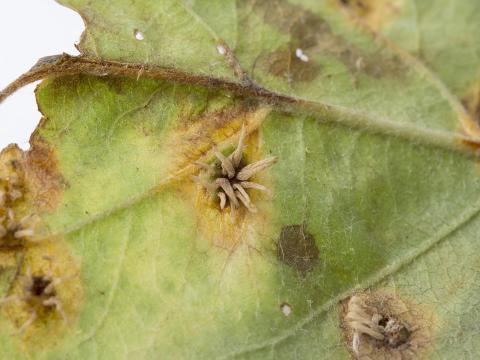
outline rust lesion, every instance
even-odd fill
[[[43,235],[44,226],[40,215],[55,208],[58,204],[63,190],[55,153],[38,135],[32,135],[31,150],[25,152],[15,145],[11,145],[0,152],[0,272],[4,269],[16,269],[15,275],[8,279],[8,290],[0,299],[0,312],[11,320],[16,334],[21,335],[28,348],[45,345],[53,342],[63,334],[63,330],[77,317],[82,297],[82,289],[79,276],[79,269],[71,255],[63,239]],[[59,325],[58,319],[62,320],[63,325]]]
[[[268,188],[258,183],[251,181],[251,178],[258,173],[271,167],[276,161],[278,157],[272,156],[254,162],[248,163],[245,159],[244,154],[246,130],[245,125],[242,125],[237,146],[227,157],[215,147],[214,152],[217,160],[211,163],[199,162],[195,163],[201,170],[200,174],[196,176],[192,174],[191,179],[202,186],[214,197],[218,197],[219,206],[221,211],[229,207],[232,217],[240,208],[244,208],[254,214],[258,211],[249,194],[250,190],[255,190],[270,193]]]
[[[0,302],[2,315],[6,316],[10,321],[14,329],[13,333],[18,336],[25,346],[31,351],[36,348],[50,346],[63,337],[78,317],[83,299],[83,289],[80,274],[80,270],[76,260],[72,257],[63,239],[56,238],[43,242],[35,247],[31,247],[26,251],[21,265],[7,295]]]
[[[224,116],[213,117],[189,124],[185,132],[174,133],[170,140],[178,168],[189,167],[188,176],[182,177],[178,184],[182,198],[192,205],[197,221],[197,226],[202,239],[207,239],[210,244],[229,251],[250,238],[252,229],[269,216],[268,201],[272,196],[269,190],[270,184],[267,170],[277,159],[273,156],[264,154],[261,144],[261,134],[259,128],[270,112],[271,108],[264,106],[235,106],[231,112],[226,109],[220,111]]]
[[[0,153],[0,250],[6,251],[22,249],[28,241],[33,241],[39,221],[38,218],[31,208],[30,201],[31,196],[28,185],[24,165],[24,152],[15,145],[10,145]]]
[[[61,174],[60,170],[59,163],[55,149],[43,139],[36,131],[32,136],[30,141],[31,147],[25,154],[24,161],[25,174],[28,180],[32,201],[37,211],[51,211],[55,209],[59,203],[66,185],[65,181]]]
[[[434,317],[430,310],[417,304],[412,300],[382,291],[366,291],[361,293],[356,293],[341,303],[339,309],[341,324],[346,345],[349,350],[356,359],[414,359],[423,358],[432,350],[433,334],[436,322]]]
[[[44,212],[54,210],[58,204],[63,192],[62,181],[54,151],[36,135],[32,135],[31,150],[25,152],[15,145],[11,145],[1,151],[0,156],[0,250],[10,250],[17,251],[21,250],[27,245],[34,245],[39,234],[43,230],[39,215]]]

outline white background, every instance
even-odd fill
[[[53,0],[0,0],[0,89],[31,68],[39,58],[64,52],[74,55],[79,53],[73,45],[78,42],[84,26],[80,16],[73,11],[60,5]],[[34,93],[35,83],[17,92],[0,105],[0,149],[11,143],[17,143],[22,149],[29,149],[28,140],[41,117],[37,109]]]

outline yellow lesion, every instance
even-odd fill
[[[28,248],[24,255],[23,262],[6,298],[3,300],[2,315],[8,318],[12,325],[12,333],[17,335],[27,350],[31,351],[36,348],[50,346],[64,336],[78,317],[83,299],[83,291],[79,267],[76,261],[70,254],[68,248],[63,239],[56,238],[41,243],[37,246]],[[53,284],[51,292],[52,296],[47,296],[37,301],[28,289],[34,276],[49,279]],[[60,306],[46,305],[41,301],[51,298],[50,302],[57,302]]]
[[[218,121],[202,120],[181,135],[177,134],[172,140],[177,149],[182,149],[176,163],[190,170],[183,175],[192,175],[197,174],[202,170],[194,163],[199,161],[206,163],[217,161],[214,152],[214,148],[229,153],[235,149],[240,137],[242,126],[246,127],[245,143],[246,147],[243,153],[245,164],[256,162],[265,158],[261,145],[259,127],[270,111],[270,107],[262,107],[249,111],[241,111],[220,126]],[[181,193],[186,202],[191,204],[195,211],[199,234],[198,238],[206,239],[209,244],[220,248],[231,249],[244,240],[260,224],[268,224],[266,220],[270,213],[269,200],[271,196],[256,190],[248,191],[251,200],[258,208],[257,213],[252,213],[245,207],[240,207],[232,214],[229,203],[222,210],[219,198],[200,185],[191,180],[189,176],[183,176],[177,187]],[[266,187],[270,187],[268,171],[254,175],[254,181]]]
[[[24,152],[14,145],[9,146],[0,153],[0,251],[15,251],[22,248],[34,239],[38,225],[38,218],[33,212],[31,204],[31,196],[27,182],[24,167]]]
[[[248,134],[256,130],[270,112],[272,108],[265,106],[250,108],[240,105],[232,108],[221,109],[211,113],[207,113],[202,117],[197,119],[193,122],[189,122],[174,129],[168,137],[166,149],[171,163],[173,167],[171,171],[173,173],[186,168],[194,168],[193,163],[196,161],[212,158],[213,154],[213,147],[216,146],[222,149],[229,147],[233,148],[238,140],[239,132],[244,123]]]

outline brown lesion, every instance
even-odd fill
[[[354,76],[361,73],[377,78],[389,75],[403,76],[406,66],[397,55],[380,52],[371,54],[350,43],[344,38],[334,32],[328,23],[322,17],[299,5],[291,4],[283,0],[275,0],[267,2],[255,2],[252,6],[255,12],[264,19],[266,23],[273,25],[280,31],[291,37],[288,43],[269,53],[263,53],[256,59],[254,69],[259,68],[268,73],[286,79],[292,86],[296,83],[311,82],[321,74],[322,69],[317,60],[318,56],[326,57],[330,56],[341,61]]]
[[[260,106],[256,103],[250,103],[239,100],[216,109],[206,109],[196,116],[187,113],[176,127],[172,131],[168,137],[166,150],[171,149],[171,163],[174,164],[175,169],[180,169],[202,159],[213,155],[213,147],[229,141],[237,133],[244,121],[250,129],[259,125],[270,111],[268,107]]]
[[[60,171],[58,158],[55,149],[49,144],[35,131],[30,140],[31,148],[25,153],[23,165],[25,169],[25,173],[28,181],[32,202],[37,211],[51,211],[55,209],[59,203],[63,194],[66,184],[62,176]],[[38,128],[42,128],[42,122]]]
[[[39,214],[48,211],[54,210],[58,204],[63,192],[63,181],[59,173],[58,164],[55,153],[38,135],[34,134],[31,140],[31,149],[25,152],[15,145],[10,145],[0,153],[0,250],[21,250],[26,244],[34,244],[42,228]]]
[[[29,187],[26,180],[26,175],[24,165],[24,155],[23,151],[13,144],[4,149],[0,154],[0,250],[6,251],[22,249],[26,243],[33,240],[38,222],[38,218],[33,212],[30,205],[30,196]]]
[[[78,316],[83,299],[83,290],[81,282],[79,268],[75,260],[70,254],[63,240],[59,238],[55,238],[28,249],[24,256],[23,262],[7,296],[0,300],[2,313],[11,321],[14,328],[14,333],[21,338],[30,350],[53,343],[66,334],[66,330],[72,325]]]
[[[31,138],[31,149],[25,152],[15,145],[11,145],[0,152],[0,268],[17,269],[17,273],[10,283],[8,293],[0,299],[0,311],[9,319],[29,348],[47,345],[63,334],[63,330],[77,317],[83,295],[79,275],[79,269],[62,239],[49,237],[42,233],[44,229],[39,215],[55,209],[59,202],[63,191],[63,184],[54,150],[35,132]]]
[[[277,242],[277,259],[296,270],[304,276],[308,272],[312,270],[319,263],[319,250],[316,244],[314,236],[309,232],[304,224],[283,226]]]
[[[54,152],[34,134],[31,143],[31,150],[24,152],[15,145],[10,145],[0,153],[0,268],[17,269],[15,277],[11,278],[8,293],[0,299],[0,311],[12,322],[16,334],[21,335],[28,348],[45,345],[54,342],[77,315],[82,297],[78,266],[70,255],[63,239],[45,236],[40,214],[53,209],[57,206],[62,192],[61,181]]]
[[[243,207],[253,214],[258,211],[249,194],[252,190],[261,191],[269,194],[270,192],[268,188],[261,184],[251,181],[252,177],[272,166],[276,161],[278,157],[272,156],[250,163],[244,157],[246,130],[245,125],[242,125],[237,146],[229,155],[225,155],[215,147],[214,152],[217,160],[211,163],[199,162],[195,163],[201,170],[199,175],[192,175],[191,179],[202,186],[214,197],[218,197],[218,205],[221,211],[229,207],[231,215],[235,216],[236,211]]]
[[[358,293],[353,295],[340,304],[340,310],[341,326],[347,347],[357,359],[414,359],[423,358],[432,347],[432,334],[435,321],[429,310],[418,305],[413,301],[380,291]]]
[[[243,242],[247,243],[251,240],[251,232],[259,223],[265,223],[270,214],[268,203],[272,195],[269,190],[271,188],[267,169],[276,159],[270,155],[263,153],[259,128],[269,113],[270,107],[257,106],[253,107],[241,107],[244,111],[238,110],[232,113],[236,116],[221,120],[222,125],[217,127],[217,120],[209,119],[189,127],[189,136],[180,136],[185,141],[179,142],[179,136],[175,136],[176,149],[183,149],[177,163],[184,163],[188,160],[190,175],[194,176],[195,182],[187,175],[178,185],[182,197],[192,205],[197,221],[198,230],[202,238],[206,238],[211,245],[231,251]],[[233,193],[227,194],[225,190],[226,184],[220,185],[216,179],[225,179],[231,186]],[[233,167],[234,173],[230,175],[224,165],[232,161],[235,156]],[[237,179],[238,174],[244,175],[248,178]],[[244,192],[248,193],[246,198]]]

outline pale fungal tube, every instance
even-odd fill
[[[266,192],[270,194],[270,191],[264,186],[248,180],[256,174],[270,167],[277,161],[277,157],[273,156],[251,163],[245,166],[242,162],[243,153],[245,146],[246,127],[242,126],[237,146],[233,152],[228,156],[223,155],[215,146],[213,151],[218,161],[217,166],[198,162],[193,163],[205,171],[204,176],[191,176],[191,179],[201,185],[214,195],[218,196],[220,203],[220,209],[222,210],[226,207],[228,202],[232,213],[242,205],[250,212],[254,213],[258,211],[251,199],[246,189],[253,189]],[[217,168],[219,173],[215,174]],[[206,179],[207,175],[210,179]]]

